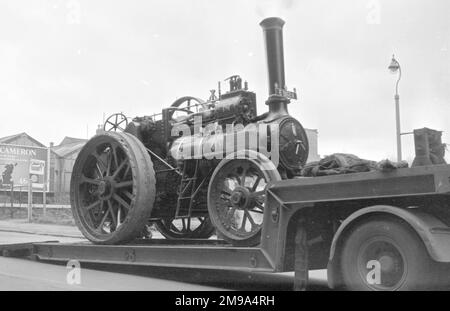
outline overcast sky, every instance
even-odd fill
[[[25,132],[47,145],[51,141],[58,143],[66,136],[85,138],[94,134],[104,115],[120,112],[132,117],[160,112],[161,108],[170,106],[176,98],[188,95],[206,98],[218,82],[233,74],[240,74],[257,94],[259,113],[266,112],[267,80],[262,32],[258,23],[265,17],[278,15],[286,20],[285,37],[286,79],[289,87],[299,89],[300,99],[290,105],[290,111],[305,127],[319,130],[319,152],[323,155],[338,152],[347,152],[375,160],[386,158],[395,159],[396,149],[395,141],[394,88],[396,77],[386,69],[394,52],[404,70],[400,88],[403,131],[426,127],[444,131],[444,142],[450,143],[450,1],[446,0],[326,0],[121,0],[0,0],[0,100],[1,110],[0,137]],[[404,137],[403,142],[405,159],[413,160],[413,137]]]

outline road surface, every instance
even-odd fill
[[[182,269],[151,267],[137,267],[105,265],[90,265],[82,264],[81,269],[81,284],[70,285],[67,281],[67,276],[70,271],[64,264],[59,265],[36,262],[26,260],[0,257],[0,290],[100,290],[137,291],[141,290],[152,291],[200,291],[233,290],[292,290],[293,278],[293,273],[277,274],[264,274],[240,272],[202,270],[196,269]],[[81,240],[74,238],[36,235],[13,232],[0,232],[0,244],[6,244],[49,241],[76,242]],[[327,290],[325,271],[312,271],[310,290]]]

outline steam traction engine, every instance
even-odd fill
[[[212,94],[208,102],[192,97],[182,97],[160,114],[135,118],[131,122],[122,114],[112,115],[105,124],[105,133],[92,138],[81,151],[74,166],[71,183],[71,203],[74,216],[79,228],[90,241],[100,244],[115,244],[124,243],[145,234],[145,228],[153,222],[159,231],[168,239],[206,239],[216,232],[218,236],[236,245],[248,246],[259,244],[265,207],[265,189],[270,182],[296,177],[306,162],[309,148],[306,134],[301,124],[288,114],[287,106],[291,99],[296,99],[296,93],[287,91],[285,84],[282,28],[285,22],[277,18],[268,18],[261,23],[265,35],[269,75],[269,86],[268,113],[257,116],[256,95],[249,91],[247,83],[237,76],[229,78],[230,90],[225,94]],[[238,143],[239,137],[244,137],[243,144]],[[272,152],[272,157],[268,157],[268,150]]]

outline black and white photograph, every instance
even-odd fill
[[[177,310],[278,309],[287,304],[280,292],[301,297],[299,292],[360,291],[450,291],[450,2],[446,0],[81,0],[0,0],[0,292],[169,292],[168,296],[150,296],[163,307]]]

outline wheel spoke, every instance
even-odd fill
[[[101,180],[104,176],[103,175],[103,173],[99,165],[98,164],[97,162],[96,164],[96,168],[99,180],[100,178]]]
[[[86,207],[85,206],[85,210],[89,211],[93,209],[100,204],[101,204],[101,203],[100,199],[99,201],[97,201],[93,203]]]
[[[252,194],[253,197],[259,197],[265,195],[265,189],[264,191],[254,192]]]
[[[130,210],[131,206],[117,194],[114,194],[113,197],[114,201],[115,200],[122,206],[128,210]]]
[[[261,203],[257,201],[255,201],[255,205],[256,203],[255,207],[261,209],[259,210],[264,211],[264,205]]]
[[[112,152],[110,148],[110,152],[108,154],[107,162],[107,166],[106,175],[109,176],[111,175],[112,163]]]
[[[251,212],[259,214],[263,214],[265,213],[261,210],[259,210],[254,208],[250,210]]]
[[[249,211],[247,210],[245,210],[245,215],[246,213],[247,217],[251,224],[252,228],[252,231],[254,227],[257,227],[257,225],[251,215]]]
[[[234,185],[236,186],[236,184],[239,185],[241,185],[241,179],[239,175],[237,174],[231,174],[228,176],[228,180],[232,180]]]
[[[247,172],[248,168],[246,167],[241,167],[242,169],[243,170],[241,175],[240,178],[241,183],[240,184],[241,186],[245,187],[245,181],[247,176]]]
[[[126,165],[128,164],[126,160],[124,160],[115,171],[113,175],[111,176],[114,178],[116,178],[120,172],[125,166]]]
[[[188,218],[187,221],[187,231],[189,232],[193,231],[191,229],[191,218]]]
[[[117,228],[121,226],[122,222],[121,221],[121,210],[122,212],[120,205],[118,205],[117,214],[118,214],[117,217],[118,222],[117,227]]]
[[[117,183],[115,186],[115,188],[119,188],[117,189],[128,187],[133,186],[133,181],[125,181],[123,182]]]
[[[114,224],[116,229],[118,228],[118,224],[116,216],[114,212],[112,204],[110,200],[107,201],[108,205],[108,210],[112,217],[113,223]]]
[[[124,179],[127,175],[128,177],[129,170],[130,172],[131,167],[132,166],[128,165],[126,170],[125,171],[124,175],[123,176]]]
[[[100,183],[100,180],[96,179],[89,178],[84,175],[82,175],[80,183],[81,184],[87,183],[88,184],[97,185],[97,187]]]
[[[112,148],[112,152],[114,159],[115,168],[119,167],[118,166],[118,159],[116,147],[112,145],[111,148]]]
[[[105,213],[100,223],[97,227],[97,228],[95,229],[100,230],[102,229],[105,222],[106,221],[109,214],[109,211],[105,211]]]
[[[234,216],[235,213],[237,209],[236,207],[232,207],[227,211],[226,218],[229,219],[231,222],[231,220]]]
[[[128,191],[124,191],[122,192],[130,201],[133,200],[133,195]]]
[[[97,165],[100,172],[101,172],[103,178],[105,172],[107,169],[107,165],[106,165],[98,154],[95,153],[93,154],[97,161]]]
[[[260,176],[258,176],[257,180],[256,180],[254,185],[253,186],[251,191],[254,192],[257,190],[258,186],[262,179],[262,177]]]
[[[245,227],[247,220],[247,215],[244,211],[244,217],[243,215],[242,223],[240,229],[240,230],[244,230],[245,232]]]

